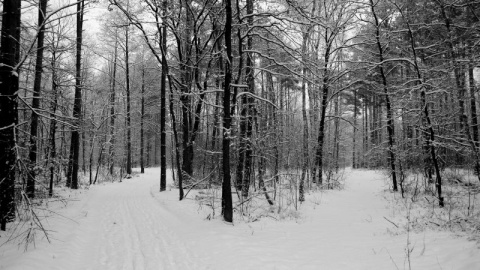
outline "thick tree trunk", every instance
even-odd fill
[[[37,146],[38,140],[37,136],[38,128],[38,113],[37,111],[40,107],[41,85],[43,70],[43,57],[44,45],[45,27],[44,23],[46,14],[47,0],[39,0],[38,23],[37,49],[35,69],[35,74],[33,90],[32,108],[30,131],[30,146],[29,155],[30,169],[28,175],[26,189],[26,193],[29,198],[33,198],[35,195],[35,189],[37,158]]]
[[[3,0],[0,58],[0,62],[4,65],[0,65],[0,95],[0,154],[0,180],[0,214],[0,230],[6,231],[6,223],[15,218],[15,188],[15,168],[16,162],[15,139],[15,130],[17,123],[17,94],[19,87],[19,71],[17,65],[19,61],[20,53],[20,32],[21,0]]]

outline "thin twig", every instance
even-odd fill
[[[392,224],[397,228],[399,228],[399,226],[390,220],[385,217],[383,217],[383,218]]]

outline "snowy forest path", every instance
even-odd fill
[[[175,223],[180,221],[177,216],[165,209],[152,195],[153,189],[158,181],[154,175],[142,175],[126,180],[121,183],[115,183],[93,188],[90,192],[87,204],[84,210],[86,216],[81,222],[75,235],[66,248],[69,252],[58,259],[70,262],[71,269],[199,269],[194,261],[195,256],[175,230]],[[58,265],[66,265],[62,263]]]

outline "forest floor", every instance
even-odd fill
[[[260,218],[243,218],[237,213],[233,225],[222,222],[218,208],[201,202],[202,191],[192,191],[184,201],[178,202],[178,189],[170,188],[165,192],[159,193],[159,168],[150,168],[146,173],[121,182],[105,183],[69,193],[64,189],[65,196],[69,196],[66,205],[61,202],[49,202],[48,219],[42,220],[51,243],[37,231],[36,241],[25,251],[19,239],[5,243],[13,231],[12,227],[0,234],[0,269],[218,269],[480,269],[480,251],[478,242],[467,239],[465,234],[430,229],[414,230],[408,221],[415,217],[402,210],[400,199],[389,191],[383,173],[360,170],[347,170],[344,189],[308,193],[304,203],[298,206],[298,211],[288,211],[272,207],[272,211],[285,212],[283,216],[266,214]]]

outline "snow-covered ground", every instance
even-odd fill
[[[50,232],[50,244],[45,238],[36,240],[36,248],[29,248],[27,252],[15,242],[3,243],[8,236],[6,232],[1,232],[0,245],[0,269],[223,269],[435,269],[480,269],[480,251],[478,243],[452,233],[427,230],[407,233],[402,220],[407,220],[397,208],[391,194],[386,189],[383,175],[370,171],[354,170],[347,173],[344,190],[309,194],[297,213],[280,220],[266,217],[250,222],[239,219],[232,225],[223,222],[219,216],[218,208],[213,219],[212,208],[195,200],[198,191],[189,194],[186,200],[178,202],[178,190],[172,189],[159,193],[159,168],[147,169],[145,174],[121,182],[103,184],[72,194],[74,199],[65,207],[54,208],[57,213],[43,223]]]

